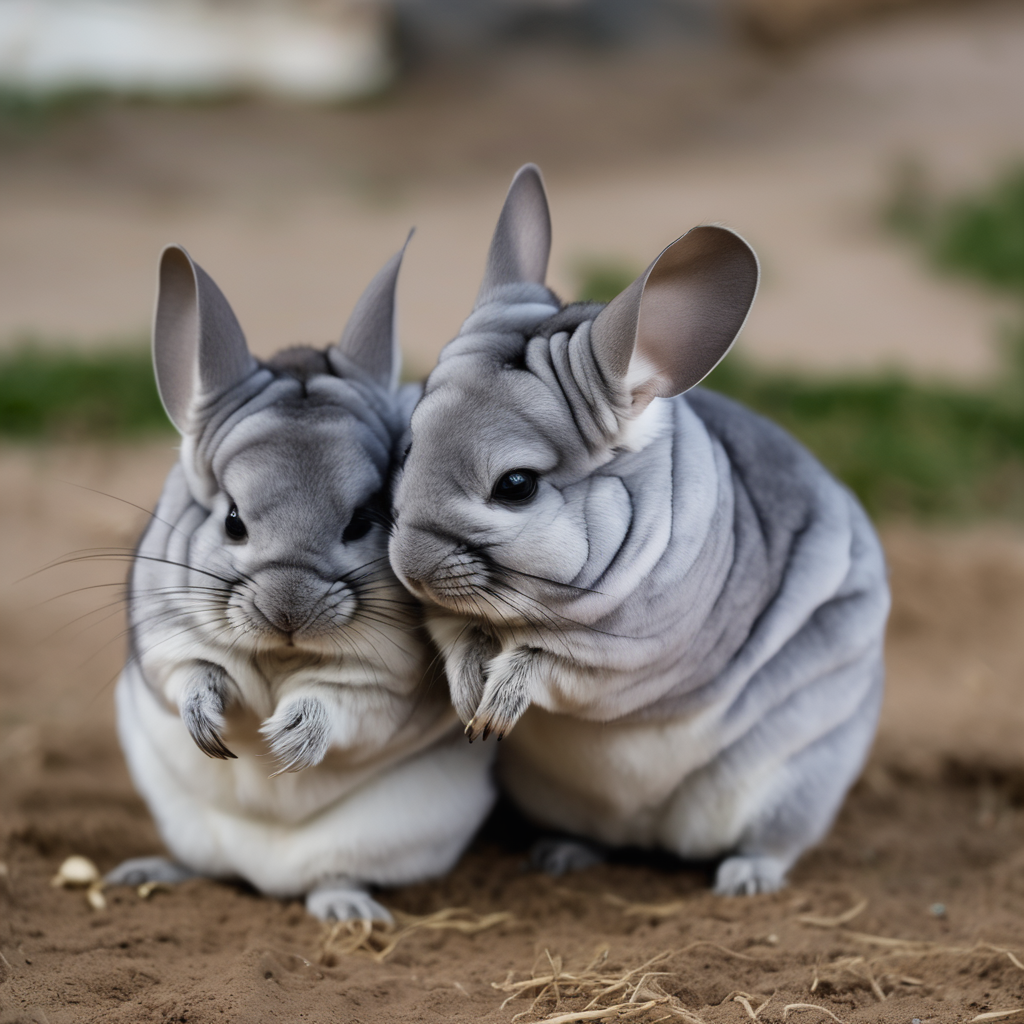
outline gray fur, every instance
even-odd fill
[[[270,895],[301,895],[316,889],[312,911],[334,915],[381,910],[358,886],[407,882],[443,873],[452,865],[486,813],[493,797],[487,756],[465,756],[458,725],[425,635],[419,607],[396,579],[387,562],[389,477],[416,396],[395,387],[394,294],[401,252],[372,280],[339,343],[325,350],[290,348],[264,364],[251,358],[235,316],[215,284],[179,247],[163,252],[153,352],[162,398],[183,434],[181,452],[138,548],[130,579],[131,654],[117,690],[120,735],[134,780],[149,804],[168,848],[185,869],[211,876],[240,875]]]
[[[889,601],[883,555],[871,525],[854,498],[784,431],[724,397],[697,389],[673,398],[715,365],[740,329],[756,286],[756,260],[739,237],[720,228],[698,228],[666,251],[695,240],[701,258],[660,259],[602,313],[592,304],[564,307],[536,280],[505,284],[498,298],[478,306],[432,371],[411,425],[412,444],[396,492],[391,562],[410,590],[429,604],[429,626],[444,654],[454,701],[470,736],[504,735],[499,764],[505,787],[528,814],[547,825],[611,844],[660,845],[686,857],[722,857],[717,890],[747,892],[777,888],[794,860],[826,831],[870,747],[882,695],[882,642]],[[537,494],[519,505],[491,496],[497,479],[515,468],[538,473]],[[657,344],[645,345],[645,307],[656,270]]]

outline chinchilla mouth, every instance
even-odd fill
[[[467,601],[475,606],[491,587],[491,574],[489,570],[489,560],[480,554],[463,548],[450,554],[426,573],[411,581],[428,596],[439,603],[464,612]]]

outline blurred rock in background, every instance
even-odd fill
[[[477,56],[511,44],[549,43],[607,47],[721,43],[741,32],[774,44],[800,42],[826,27],[878,10],[905,5],[911,0],[0,0],[0,88],[41,96],[87,91],[178,98],[253,93],[316,101],[353,100],[380,92],[396,77],[396,52],[406,59],[449,60]]]
[[[720,37],[730,0],[393,0],[397,24],[404,40],[420,53],[458,55],[515,42],[554,42],[601,46],[673,43],[683,39],[705,40]]]
[[[824,31],[866,16],[909,6],[921,0],[736,0],[737,23],[755,40],[772,45],[789,45],[803,43]]]
[[[257,92],[308,100],[352,99],[379,91],[392,77],[386,7],[371,0],[0,0],[0,86],[40,95],[90,90],[127,94],[183,97],[243,92]]]

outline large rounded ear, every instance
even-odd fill
[[[525,164],[516,174],[509,189],[490,247],[484,279],[476,300],[477,308],[491,300],[498,289],[505,285],[526,282],[544,285],[551,244],[551,226],[549,209],[540,170],[533,164]]]
[[[257,365],[249,352],[244,335],[228,302],[212,279],[194,262],[183,248],[172,245],[164,249],[160,260],[158,292],[153,331],[153,357],[158,390],[168,416],[182,434],[192,433],[199,427],[193,421],[195,411],[251,374]]]
[[[340,340],[333,348],[371,375],[390,390],[397,386],[400,367],[400,352],[396,328],[396,293],[397,281],[405,250],[413,234],[411,230],[405,244],[375,276],[359,298],[345,327]]]
[[[756,255],[744,239],[729,229],[713,226],[698,226],[668,246],[636,281],[607,305],[592,323],[590,338],[595,358],[607,378],[621,382],[630,394],[635,414],[643,410],[652,398],[679,395],[699,383],[725,356],[746,320],[758,287],[759,267]]]

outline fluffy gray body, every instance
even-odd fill
[[[120,736],[136,786],[146,799],[177,865],[130,861],[112,874],[115,881],[180,877],[183,870],[215,877],[241,876],[269,895],[306,896],[308,909],[322,917],[387,917],[364,886],[408,882],[442,874],[452,866],[493,802],[488,755],[468,754],[422,626],[421,612],[388,567],[385,511],[391,463],[416,395],[393,387],[391,319],[396,261],[363,299],[343,342],[325,351],[291,350],[264,365],[251,358],[223,295],[179,249],[165,253],[156,339],[158,379],[166,405],[183,434],[182,452],[135,554],[129,589],[131,654],[116,691]]]
[[[529,251],[503,276],[494,272],[495,254],[525,243],[503,238],[500,223],[479,305],[433,371],[412,421],[412,442],[396,495],[391,561],[410,589],[430,604],[430,629],[444,652],[454,701],[471,735],[503,734],[499,777],[520,806],[541,823],[613,844],[659,845],[688,858],[724,857],[716,884],[723,893],[775,889],[799,854],[823,835],[864,762],[876,725],[883,684],[882,642],[889,601],[883,555],[872,526],[852,495],[786,432],[721,396],[700,390],[672,397],[709,369],[665,370],[655,343],[643,337],[643,308],[658,261],[630,296],[609,306],[560,306],[537,274],[525,281]],[[498,481],[517,466],[537,483],[528,499],[502,500]],[[737,260],[736,240],[703,234],[697,271],[709,277],[720,241]],[[723,349],[707,357],[714,366],[742,321],[722,331]],[[616,362],[607,352],[624,337],[630,353]],[[716,318],[706,310],[695,319],[702,331]]]

